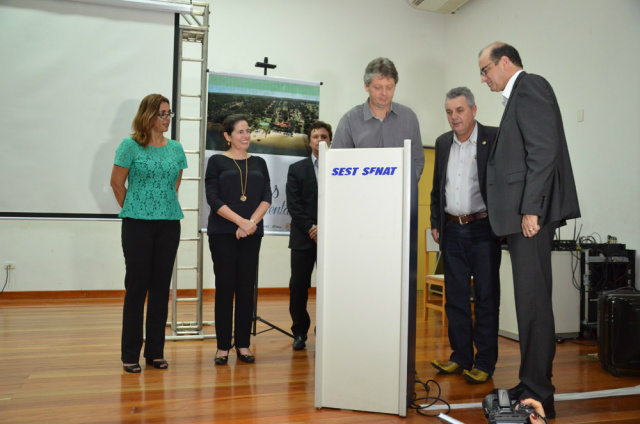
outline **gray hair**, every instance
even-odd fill
[[[379,76],[387,78],[392,78],[397,85],[398,81],[398,73],[394,64],[390,59],[386,58],[379,57],[371,61],[366,67],[363,79],[366,85],[369,86],[374,77]]]
[[[475,99],[473,94],[469,88],[463,86],[461,87],[457,87],[452,89],[447,92],[446,97],[446,101],[454,99],[458,97],[463,96],[466,98],[469,108],[473,108],[475,104]]]

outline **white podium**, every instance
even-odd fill
[[[415,363],[415,262],[416,230],[410,231],[417,221],[417,186],[412,168],[410,143],[405,141],[405,148],[353,149],[327,149],[325,143],[321,143],[319,164],[318,255],[316,319],[317,324],[315,406],[394,414],[406,416],[408,403],[413,392]]]

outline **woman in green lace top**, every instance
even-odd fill
[[[168,313],[168,303],[172,270],[180,238],[180,220],[184,217],[178,199],[177,191],[180,185],[183,169],[188,167],[181,143],[164,137],[173,116],[168,99],[160,94],[150,94],[143,99],[132,124],[133,132],[130,137],[125,138],[117,149],[111,179],[111,185],[116,198],[122,209],[119,215],[122,220],[122,244],[126,267],[121,350],[121,358],[125,372],[140,373],[139,357],[143,342],[144,305],[148,295],[146,323],[146,340],[144,354],[147,364],[159,369],[169,368],[164,356],[165,330]]]

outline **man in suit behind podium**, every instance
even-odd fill
[[[440,136],[436,141],[436,153],[431,201],[431,214],[432,236],[440,246],[444,263],[446,311],[449,322],[448,333],[452,352],[447,362],[432,361],[432,365],[442,373],[450,374],[462,372],[465,380],[471,383],[485,383],[493,374],[498,357],[498,337],[500,294],[499,270],[501,255],[499,239],[493,235],[487,214],[485,173],[490,150],[493,145],[497,128],[484,126],[475,121],[477,107],[472,93],[467,87],[457,87],[446,93],[445,110],[452,130]],[[475,325],[471,314],[470,289],[472,275],[474,280]],[[474,356],[474,343],[477,351]]]
[[[310,318],[307,310],[308,290],[311,284],[311,277],[317,257],[317,229],[318,186],[317,181],[319,150],[319,142],[326,142],[329,148],[332,138],[332,129],[330,125],[321,121],[317,121],[310,125],[308,133],[308,140],[311,153],[308,157],[289,166],[286,189],[287,204],[291,218],[291,223],[289,247],[291,252],[290,306],[289,308],[293,323],[291,329],[294,336],[293,350],[303,350],[306,346],[307,333],[310,327]]]
[[[494,92],[502,92],[502,102],[505,107],[495,144],[490,154],[487,169],[487,194],[489,217],[494,234],[506,235],[513,269],[514,290],[521,356],[519,376],[520,383],[508,392],[513,399],[533,398],[541,402],[548,418],[555,418],[552,376],[552,365],[555,354],[555,330],[552,303],[551,247],[556,228],[565,224],[565,220],[579,217],[580,213],[575,184],[559,106],[552,87],[543,77],[525,72],[518,51],[508,44],[496,42],[483,49],[478,56],[481,79]]]

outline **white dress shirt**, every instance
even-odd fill
[[[477,122],[473,131],[468,140],[464,142],[460,142],[454,132],[447,168],[445,188],[445,197],[446,201],[445,212],[454,216],[462,216],[484,211],[487,209],[481,194],[478,176],[477,159],[477,147],[478,125]]]
[[[505,108],[512,91],[513,87],[518,76],[524,70],[519,70],[512,76],[506,85],[503,91],[502,96],[502,104]]]

